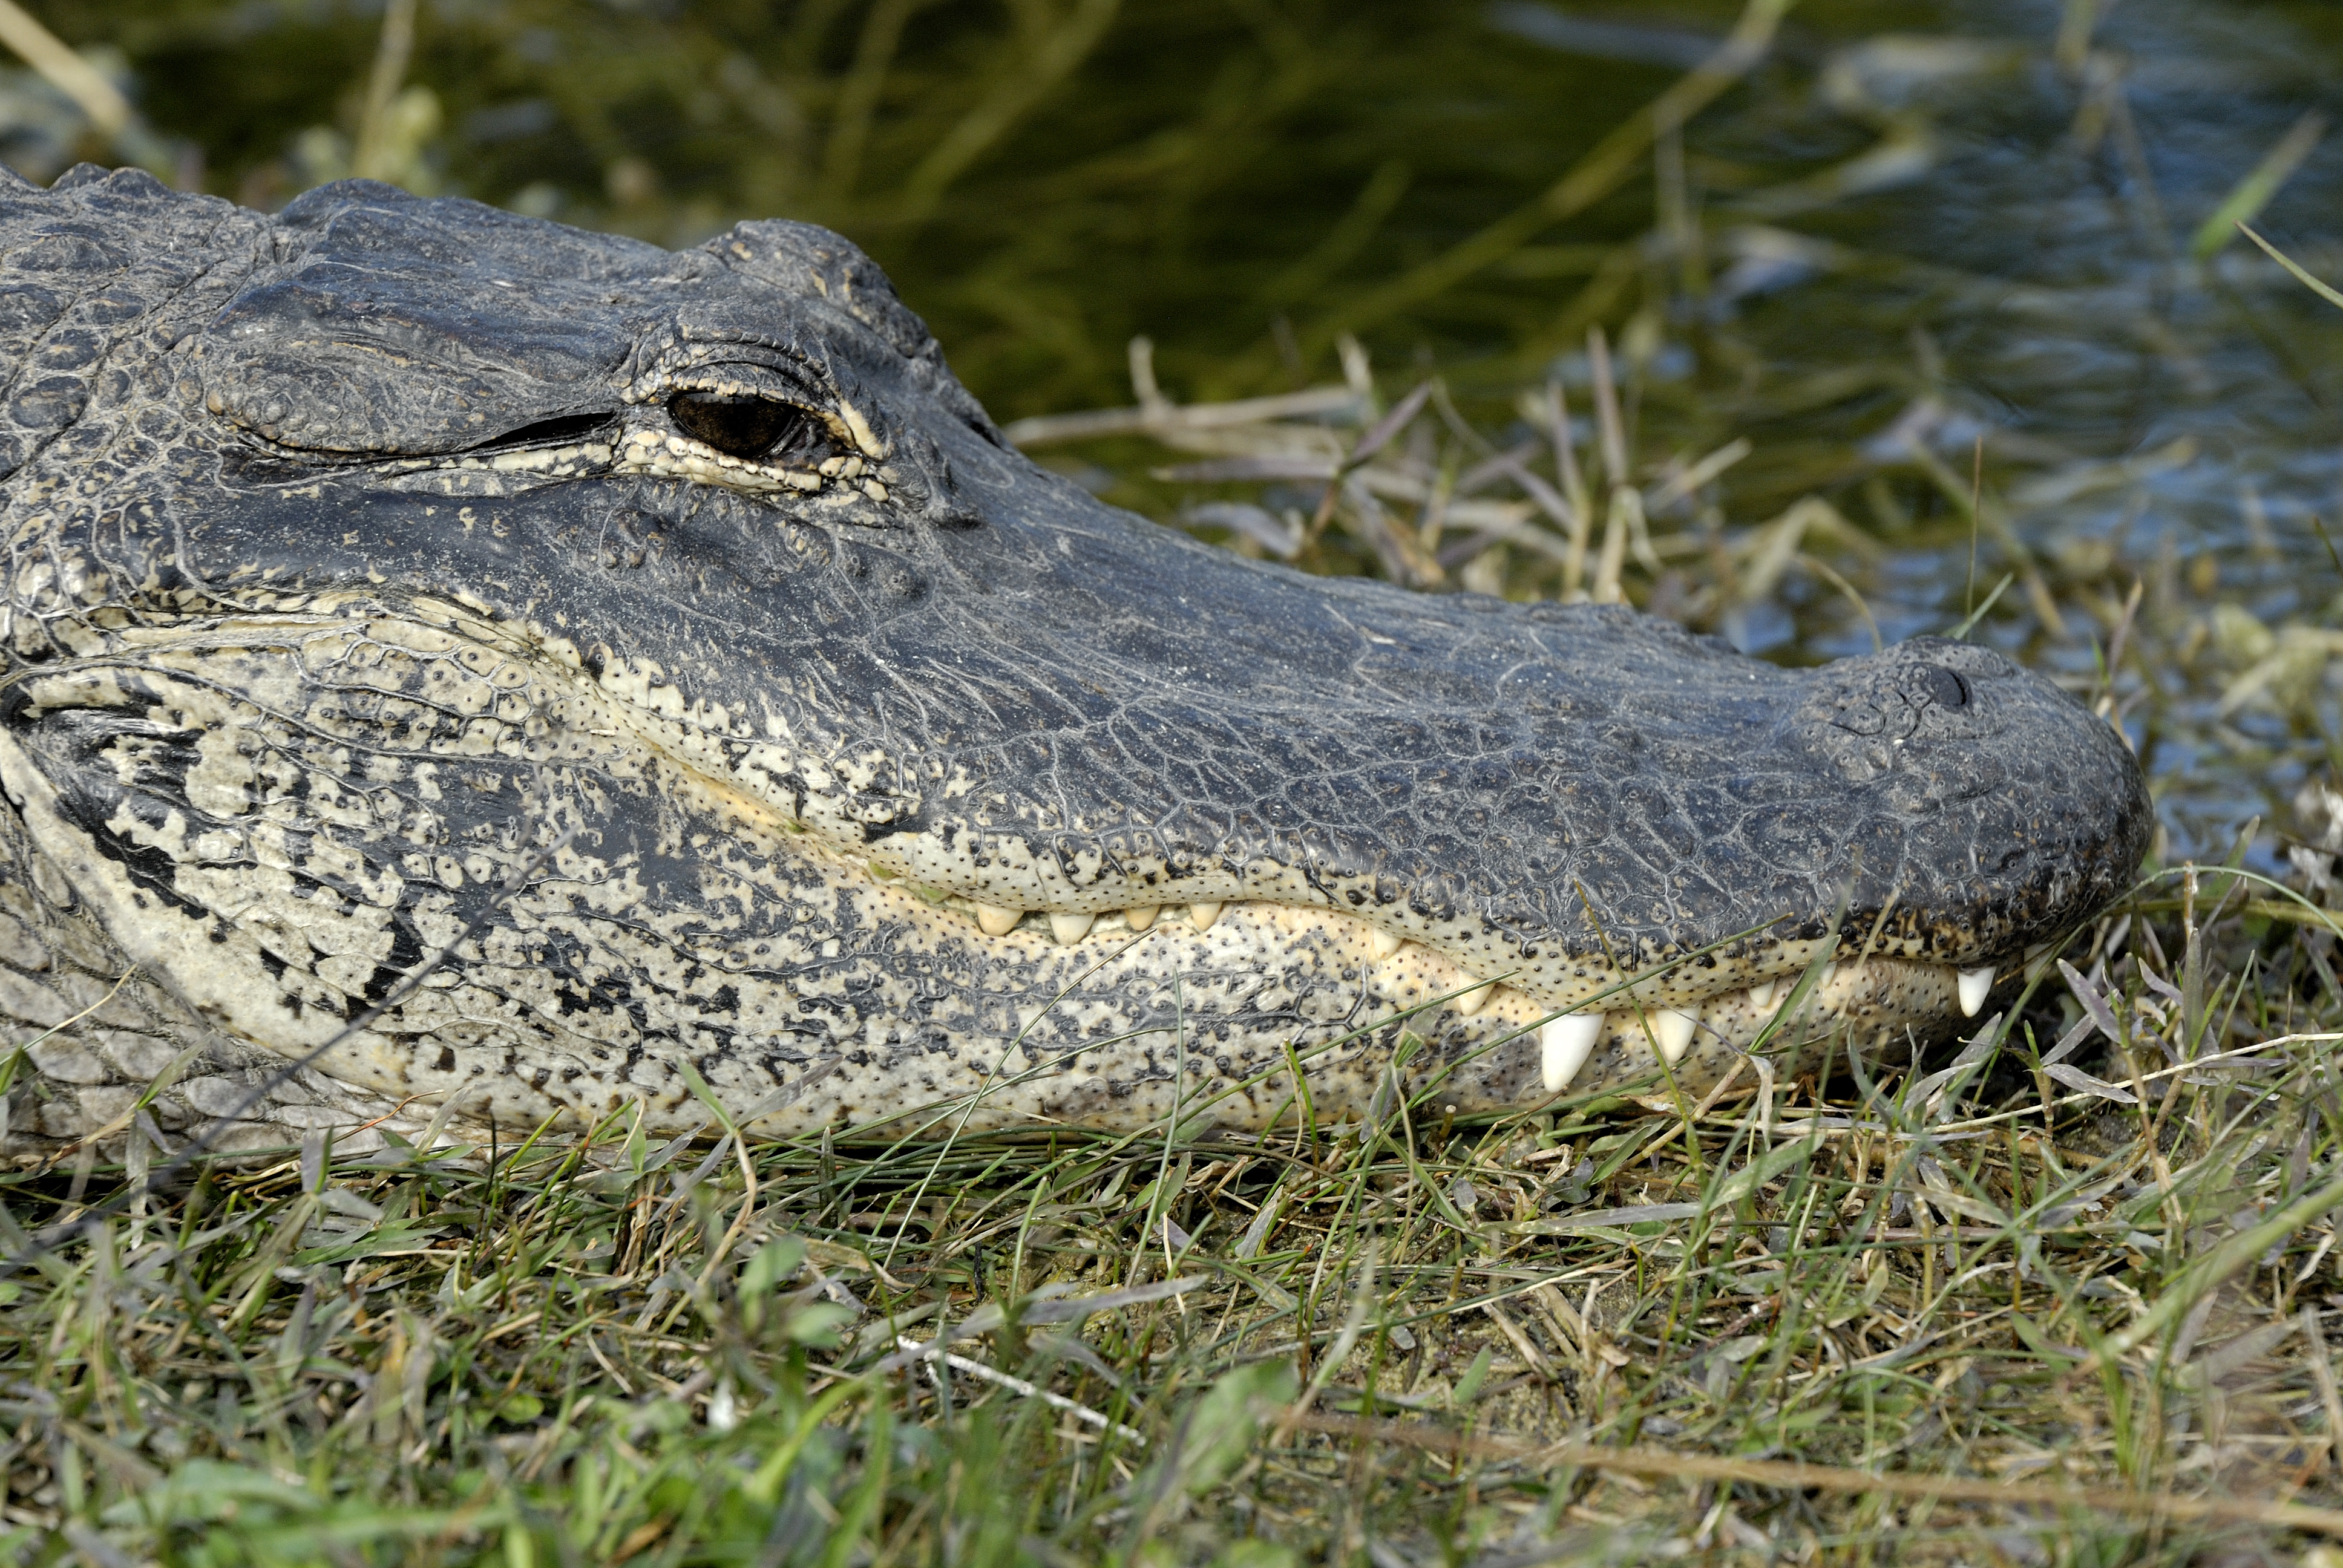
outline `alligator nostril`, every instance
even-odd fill
[[[1932,701],[1936,705],[1950,709],[1958,709],[1967,705],[1971,695],[1967,684],[1958,673],[1943,667],[1924,667],[1921,675],[1921,682]]]

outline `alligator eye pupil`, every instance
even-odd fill
[[[809,411],[776,399],[751,395],[740,396],[687,390],[676,395],[668,405],[670,417],[685,434],[726,455],[744,458],[762,457],[779,451],[785,455],[816,443],[818,426]]]

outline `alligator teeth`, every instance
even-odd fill
[[[1822,965],[1816,976],[1815,989],[1817,992],[1829,985],[1835,978],[1839,967],[1835,961],[1827,961]]]
[[[1195,902],[1190,906],[1190,920],[1199,931],[1208,930],[1218,920],[1224,906],[1220,902]]]
[[[1605,1025],[1605,1015],[1600,1012],[1574,1014],[1548,1020],[1540,1029],[1543,1082],[1547,1092],[1555,1094],[1568,1088],[1586,1062]]]
[[[1071,945],[1080,941],[1090,930],[1095,920],[1094,914],[1072,914],[1052,913],[1049,917],[1049,922],[1053,935],[1058,942],[1063,945]]]
[[[1474,989],[1453,997],[1451,1004],[1459,1015],[1469,1018],[1483,1010],[1493,997],[1499,988],[1486,981],[1474,981]]]
[[[1959,1004],[1964,1017],[1974,1017],[1980,1010],[1991,990],[1995,977],[1995,970],[1991,965],[1957,971],[1956,982]]]
[[[1674,1009],[1655,1008],[1649,1014],[1649,1024],[1654,1042],[1661,1056],[1668,1066],[1673,1067],[1680,1061],[1689,1048],[1697,1021],[1696,1015]]]
[[[1005,935],[1022,920],[1025,911],[977,902],[975,908],[980,929],[988,936],[998,937]]]
[[[1151,927],[1160,914],[1159,907],[1149,906],[1127,909],[1122,913],[1127,926],[1133,931],[1144,930]]]
[[[1372,956],[1378,960],[1390,958],[1399,950],[1405,940],[1403,936],[1379,929],[1370,929],[1369,942]]]
[[[1750,1003],[1756,1012],[1768,1012],[1774,1008],[1780,983],[1773,979],[1752,985],[1748,990]]]

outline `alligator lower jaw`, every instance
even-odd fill
[[[1212,932],[1223,920],[1275,930],[1291,950],[1305,933],[1344,948],[1371,992],[1393,1013],[1429,1021],[1443,1013],[1513,1033],[1536,1030],[1541,1046],[1541,1079],[1549,1094],[1570,1091],[1594,1060],[1644,1055],[1673,1070],[1706,1047],[1742,1055],[1791,1000],[1798,981],[1821,955],[1819,943],[1782,942],[1773,964],[1740,966],[1751,976],[1741,984],[1701,989],[1665,970],[1644,977],[1603,973],[1564,993],[1476,973],[1445,954],[1362,920],[1315,908],[1257,900],[1205,902],[1084,913],[1013,910],[953,897],[944,904],[978,926],[984,937],[1065,948],[1095,941],[1101,956],[1159,933],[1182,940]],[[1862,962],[1821,961],[1809,993],[1784,1020],[1790,1040],[1861,1037],[1865,1028],[1927,1038],[1979,1013],[1997,978],[1993,965],[1966,969],[1877,954]],[[1691,970],[1708,982],[1729,970]]]
[[[1472,972],[1441,952],[1327,909],[1258,900],[1073,916],[1030,912],[997,934],[970,930],[982,905],[924,900],[895,885],[871,883],[875,910],[900,919],[915,905],[913,946],[940,954],[963,953],[1024,976],[1044,1002],[1022,1038],[972,1041],[960,1076],[923,1063],[848,1070],[770,1124],[777,1131],[823,1119],[981,1131],[1069,1125],[1123,1127],[1198,1113],[1229,1130],[1268,1128],[1295,1115],[1292,1065],[1302,1064],[1312,1113],[1322,1123],[1367,1116],[1393,1061],[1443,1110],[1472,1116],[1528,1111],[1555,1100],[1614,1092],[1704,1094],[1740,1069],[1757,1042],[1778,1075],[1825,1070],[1852,1050],[1872,1063],[1890,1064],[1947,1037],[1986,1003],[1995,974],[1875,953],[1865,961],[1829,962],[1817,943],[1785,942],[1746,969],[1699,970],[1714,989],[1700,992],[1681,973],[1592,979],[1576,997],[1556,996]],[[1186,987],[1181,1019],[1130,1004]],[[1797,983],[1811,967],[1815,981],[1793,1009]],[[1429,1049],[1403,1051],[1411,1035]]]

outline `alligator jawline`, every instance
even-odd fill
[[[1825,955],[1842,945],[1829,940],[1774,941],[1767,957],[1696,967],[1701,951],[1629,975],[1604,963],[1564,995],[1522,984],[1517,971],[1477,973],[1437,948],[1338,910],[1268,900],[1233,900],[1084,911],[1009,910],[910,880],[876,864],[824,854],[874,890],[892,885],[924,904],[927,945],[970,944],[1007,965],[1073,964],[1085,980],[1130,960],[1179,970],[1250,965],[1264,975],[1314,947],[1326,967],[1352,978],[1377,1007],[1377,1023],[1458,1037],[1463,1051],[1534,1039],[1543,1091],[1555,1096],[1577,1088],[1593,1062],[1605,1089],[1684,1074],[1704,1090],[1763,1038],[1795,1060],[1801,1050],[1855,1039],[1886,1058],[1942,1038],[1953,1019],[1976,1017],[2002,973],[1990,965],[1964,970],[1875,950],[1867,958],[1839,962]],[[1112,1040],[1136,1055],[1151,1031],[1141,1025],[1114,1032]],[[1795,991],[1811,972],[1805,997]]]
[[[1079,949],[1103,967],[1149,942],[1195,947],[1213,930],[1247,925],[1276,936],[1258,960],[1265,970],[1308,935],[1339,945],[1367,987],[1398,1017],[1425,1024],[1443,1014],[1477,1021],[1473,1032],[1484,1037],[1537,1033],[1544,1088],[1551,1094],[1569,1091],[1597,1050],[1607,1047],[1628,1058],[1639,1051],[1673,1070],[1703,1041],[1730,1053],[1745,1051],[1771,1026],[1790,1048],[1869,1030],[1932,1039],[1954,1012],[1969,1019],[1979,1013],[1997,978],[1992,965],[1968,970],[1885,954],[1843,963],[1821,957],[1828,942],[1784,942],[1769,963],[1732,965],[1725,977],[1740,980],[1686,997],[1678,980],[1684,961],[1634,975],[1600,972],[1572,998],[1525,989],[1509,970],[1485,978],[1433,948],[1334,910],[1262,900],[1239,900],[1077,914],[1004,910],[960,896],[921,890],[938,909],[950,912],[1004,960]],[[1805,998],[1793,1000],[1795,986],[1811,968],[1815,979]]]

